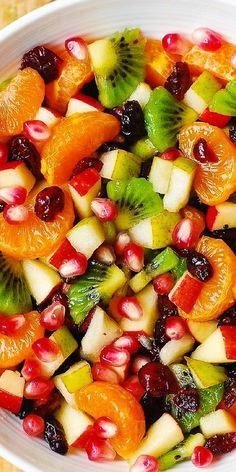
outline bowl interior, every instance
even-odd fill
[[[75,35],[80,35],[89,38],[100,37],[122,29],[126,27],[140,27],[147,36],[160,37],[167,32],[181,31],[189,34],[197,26],[207,26],[224,34],[229,39],[236,41],[235,24],[235,0],[177,0],[113,0],[59,0],[30,14],[4,29],[0,34],[1,66],[1,81],[8,77],[18,66],[19,60],[24,52],[38,44],[47,43],[61,43],[65,38]],[[26,472],[61,472],[65,470],[76,472],[80,470],[84,472],[128,472],[128,466],[122,462],[117,462],[113,464],[94,464],[88,461],[84,454],[72,453],[65,457],[52,453],[42,441],[28,438],[22,431],[20,422],[12,415],[0,410],[0,454]],[[228,472],[235,469],[236,455],[232,453],[214,464],[209,470]],[[187,462],[180,465],[176,468],[186,472],[195,471],[191,464]]]

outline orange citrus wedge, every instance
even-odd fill
[[[175,63],[173,59],[168,56],[163,48],[160,40],[152,39],[147,39],[145,50],[147,56],[146,71],[146,80],[152,88],[154,88],[160,85],[164,85],[166,80],[171,73],[173,68],[174,63]]]

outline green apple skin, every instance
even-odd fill
[[[195,382],[198,388],[206,388],[222,383],[226,381],[228,377],[227,377],[225,369],[222,367],[213,365],[207,362],[201,361],[187,357],[185,359]]]
[[[126,151],[120,149],[116,149],[118,150],[109,151],[103,154],[100,159],[103,164],[101,171],[101,177],[112,180],[127,180],[132,177],[136,177],[140,174],[141,166],[141,159],[136,155]]]
[[[104,242],[105,238],[104,230],[102,224],[95,216],[91,216],[82,220],[70,230],[67,234],[67,238],[71,244],[77,251],[82,253],[89,259],[92,255],[95,250]]]
[[[92,378],[91,368],[88,362],[84,361],[79,361],[79,362],[75,364],[71,367],[66,372],[55,377],[54,382],[56,378],[60,378],[65,386],[69,393],[73,393],[78,390],[87,385],[88,385],[93,382],[93,376]]]
[[[152,163],[151,169],[149,175],[149,181],[153,184],[153,188],[155,192],[157,192],[161,194],[166,194],[168,190],[169,186],[174,163],[174,162],[170,160],[162,159],[161,157],[155,156]]]
[[[142,221],[129,230],[129,233],[133,242],[141,245],[146,248],[153,249],[159,249],[164,248],[171,244],[172,240],[171,236],[174,228],[180,219],[181,218],[179,213],[171,213],[167,211],[164,211],[151,218]]]
[[[197,164],[190,160],[183,157],[179,157],[174,162],[169,185],[168,190],[163,200],[165,210],[167,210],[170,212],[177,212],[187,204],[189,200],[191,189],[197,166]]]
[[[208,71],[204,71],[196,80],[185,94],[184,99],[184,103],[194,109],[197,113],[202,114],[211,102],[213,98],[216,93],[223,85]]]

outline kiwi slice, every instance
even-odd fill
[[[145,43],[145,39],[143,38],[139,29],[135,29],[129,30],[127,29],[123,32],[119,32],[107,38],[96,41],[88,46],[97,85],[99,92],[99,101],[107,108],[112,108],[120,105],[129,98],[140,82],[144,81],[145,71],[145,55],[144,51]]]
[[[118,268],[115,264],[109,266],[93,260],[89,263],[89,268],[85,275],[79,278],[71,287],[68,293],[68,297],[71,315],[74,321],[78,324],[82,322],[90,310],[96,306],[100,301],[104,304],[107,304],[109,300],[118,289],[125,284],[126,278],[122,270]]]
[[[1,251],[0,254],[0,310],[3,314],[8,315],[20,313],[26,313],[32,309],[32,303],[30,293],[27,287],[25,279],[23,274],[22,267],[20,262],[10,257],[6,257]]]
[[[198,119],[198,114],[191,108],[180,102],[173,97],[170,92],[161,86],[153,90],[150,98],[144,110],[145,123],[149,138],[159,152],[164,152],[167,148],[175,146],[177,142],[177,135],[181,128],[190,124]]]
[[[210,105],[210,111],[211,111],[222,114],[223,115],[236,116],[236,79],[233,79],[232,81],[227,84],[226,88],[218,91],[214,96],[211,104]]]
[[[108,196],[111,200],[115,201],[119,208],[118,216],[115,221],[118,230],[126,230],[136,225],[142,220],[152,217],[163,211],[163,203],[160,195],[154,192],[152,184],[144,178],[136,178],[134,177],[127,181],[123,181],[119,180],[115,181],[110,181],[107,185],[107,192]]]

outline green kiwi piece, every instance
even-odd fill
[[[32,309],[32,303],[30,294],[23,274],[22,267],[20,262],[10,257],[5,256],[1,251],[0,254],[0,311],[5,315],[9,315],[21,313],[26,313]]]
[[[227,84],[226,88],[218,91],[214,96],[211,104],[210,105],[210,111],[212,111],[223,115],[236,116],[236,79],[233,79],[232,81]]]
[[[129,98],[140,82],[144,80],[145,72],[145,55],[144,51],[145,43],[145,39],[143,38],[139,29],[135,29],[129,30],[127,29],[123,32],[119,32],[107,38],[96,41],[88,46],[97,85],[99,92],[99,101],[107,108],[112,108],[120,105]]]
[[[164,152],[167,148],[175,146],[177,142],[177,137],[178,133],[183,126],[189,125],[198,118],[198,114],[191,108],[185,105],[174,98],[168,90],[161,86],[152,91],[149,101],[144,109],[144,113],[146,128],[148,133],[148,137],[159,152]]]
[[[134,226],[144,219],[152,217],[162,212],[163,210],[163,203],[159,194],[155,193],[151,183],[144,178],[138,178],[134,177],[126,181],[116,180],[118,181],[110,181],[107,185],[107,192],[108,196],[111,200],[115,201],[119,208],[118,215],[115,221],[118,230],[125,230]]]

